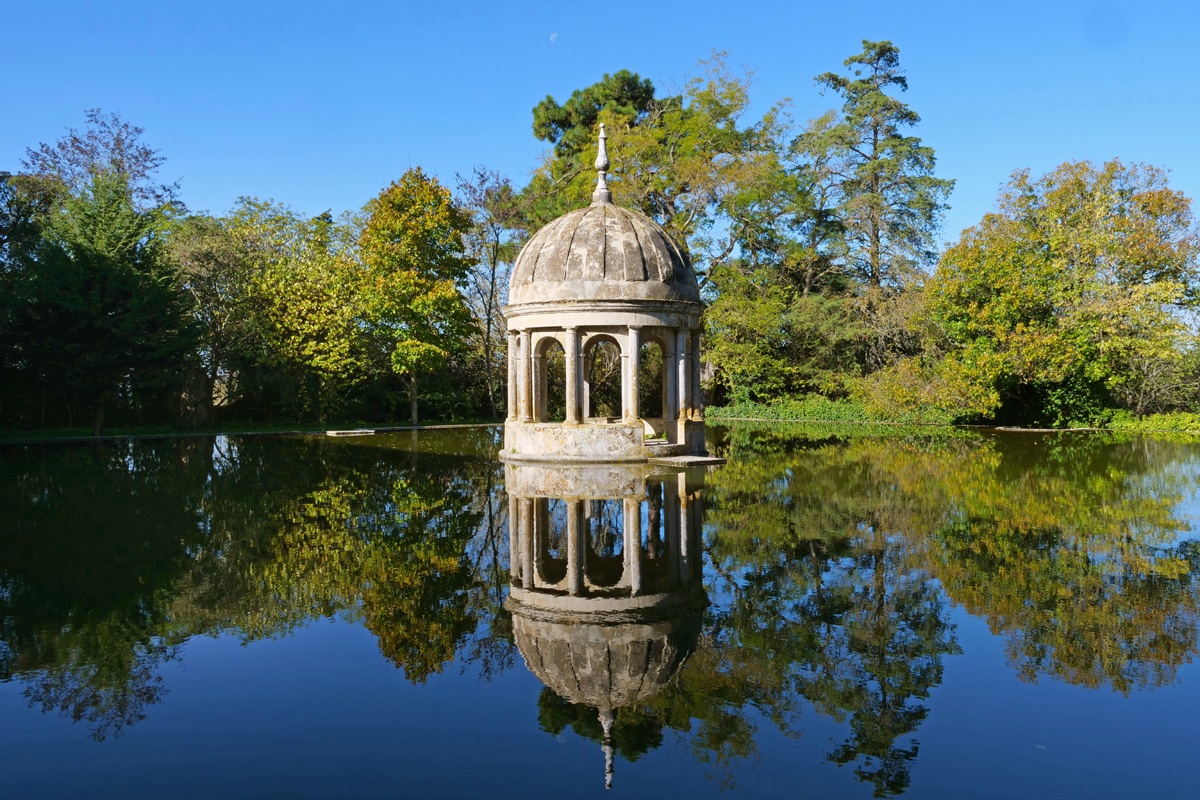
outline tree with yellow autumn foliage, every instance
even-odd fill
[[[1100,423],[1107,408],[1124,405],[1138,415],[1166,409],[1185,401],[1195,378],[1187,377],[1197,342],[1185,316],[1200,302],[1200,237],[1187,196],[1169,187],[1164,170],[1114,160],[1098,166],[1088,162],[1067,162],[1039,179],[1016,171],[1001,195],[999,206],[946,252],[926,290],[925,326],[929,341],[923,356],[896,368],[891,387],[937,386],[937,393],[913,392],[910,401],[939,403],[952,412],[1026,424]]]
[[[369,217],[359,239],[360,255],[367,271],[360,301],[362,317],[378,352],[382,353],[395,373],[409,380],[411,421],[415,425],[418,420],[418,376],[436,370],[465,341],[473,323],[459,287],[465,280],[472,263],[464,256],[463,237],[472,224],[464,211],[454,204],[449,190],[418,168],[411,169],[385,189],[367,205]]]

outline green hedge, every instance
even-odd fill
[[[834,400],[818,395],[810,395],[800,398],[788,398],[770,404],[750,403],[740,403],[719,407],[706,408],[706,416],[712,420],[731,419],[752,419],[790,421],[854,423],[929,424],[949,424],[953,421],[950,415],[933,409],[924,409],[886,417],[868,412],[860,401],[849,399]]]
[[[1131,432],[1179,432],[1200,435],[1200,413],[1186,412],[1176,412],[1153,414],[1137,420],[1126,412],[1118,412],[1106,426],[1109,430]]]

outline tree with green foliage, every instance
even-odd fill
[[[555,155],[559,157],[586,154],[594,148],[593,133],[602,111],[613,112],[632,121],[647,114],[653,103],[655,90],[651,81],[627,70],[621,70],[613,74],[605,74],[599,82],[583,89],[575,90],[566,102],[560,106],[550,94],[533,108],[533,133],[539,139],[554,144]]]
[[[846,245],[846,269],[868,287],[906,289],[918,269],[932,264],[938,253],[934,239],[953,181],[934,177],[935,155],[918,137],[903,134],[921,120],[917,113],[886,91],[893,86],[904,92],[909,87],[899,64],[899,49],[890,42],[863,40],[863,51],[843,62],[854,73],[852,78],[829,72],[815,78],[818,85],[843,97],[842,118],[835,124],[809,129],[807,147],[811,152],[819,144],[832,150],[839,166],[831,173],[837,188]]]
[[[138,211],[127,175],[101,171],[80,193],[67,196],[58,212],[47,222],[45,231],[34,251],[22,255],[15,290],[19,308],[13,321],[17,338],[24,342],[22,353],[25,366],[43,386],[64,390],[66,403],[80,402],[91,412],[93,433],[99,435],[104,425],[105,409],[120,397],[135,405],[170,387],[195,340],[161,248],[166,228],[166,208]]]
[[[475,264],[467,274],[464,294],[475,321],[475,351],[479,368],[477,380],[481,380],[486,393],[488,410],[493,418],[500,418],[507,370],[507,330],[502,308],[507,295],[511,268],[526,238],[527,228],[519,197],[506,177],[477,166],[469,177],[459,176],[457,190],[463,210],[470,217],[471,225],[464,237],[465,254]]]
[[[1183,313],[1194,308],[1200,297],[1200,232],[1193,219],[1189,198],[1169,187],[1164,171],[1144,165],[1127,166],[1116,160],[1097,166],[1087,162],[1069,162],[1036,180],[1026,171],[1015,172],[999,198],[999,207],[946,252],[927,290],[927,324],[932,343],[925,365],[909,365],[942,389],[936,401],[985,418],[1057,425],[1096,422],[1115,400],[1140,413],[1173,407],[1197,379],[1182,368],[1196,345]]]
[[[716,378],[727,398],[738,403],[772,401],[785,397],[815,393],[833,397],[846,396],[851,382],[862,370],[864,342],[870,332],[849,301],[833,293],[806,293],[786,276],[784,265],[762,266],[753,270],[741,264],[722,265],[712,275],[719,292],[705,314],[707,340],[706,357],[715,368]]]
[[[281,204],[244,197],[223,225],[236,238],[250,263],[246,299],[238,301],[237,319],[238,335],[245,337],[249,358],[241,362],[246,382],[255,382],[258,394],[273,392],[299,419],[307,413],[322,421],[346,402],[346,389],[361,384],[370,370],[367,339],[359,322],[362,270],[345,249],[331,246],[339,237],[330,229],[332,222],[319,216],[310,220]]]
[[[198,352],[200,365],[196,380],[188,381],[185,400],[189,403],[192,423],[203,424],[215,421],[216,393],[220,392],[222,401],[229,401],[231,394],[234,365],[248,357],[254,340],[253,327],[254,309],[249,308],[254,275],[252,259],[243,244],[223,220],[205,215],[193,215],[181,220],[171,228],[166,245],[179,288],[190,301],[191,314],[203,333]]]
[[[605,74],[596,84],[574,91],[566,102],[561,105],[549,94],[533,108],[533,132],[536,138],[554,145],[553,156],[546,161],[522,194],[529,214],[538,227],[578,206],[574,185],[594,175],[592,166],[597,128],[602,113],[620,118],[628,125],[635,125],[649,116],[655,105],[655,89],[651,81],[627,70],[621,70],[613,74]]]
[[[23,175],[5,177],[0,195],[0,252],[5,300],[0,310],[0,364],[7,385],[17,389],[9,419],[45,424],[47,400],[66,411],[66,423],[70,425],[81,405],[90,413],[94,433],[102,430],[106,411],[118,406],[141,419],[144,409],[161,418],[175,416],[171,395],[179,391],[179,377],[195,340],[176,291],[162,245],[169,220],[178,209],[174,185],[156,185],[151,178],[164,159],[140,140],[142,130],[94,108],[88,112],[86,131],[71,130],[55,143],[27,149]]]
[[[608,176],[615,203],[640,210],[663,226],[690,253],[703,283],[709,267],[735,256],[742,247],[766,253],[762,229],[790,210],[791,184],[778,159],[786,143],[786,117],[783,104],[771,105],[760,119],[747,124],[743,119],[750,106],[750,74],[737,76],[726,66],[724,53],[701,62],[701,74],[688,81],[682,94],[656,100],[651,85],[633,101],[588,104],[588,112],[566,116],[572,125],[560,137],[575,143],[544,164],[524,190],[531,226],[541,225],[559,214],[588,204],[595,181],[593,162],[600,121],[606,124],[611,167]],[[581,97],[609,97],[613,90],[604,80],[575,94]],[[545,196],[554,198],[549,207],[542,203]]]
[[[384,353],[394,373],[408,379],[411,423],[418,424],[418,377],[442,366],[453,352],[460,350],[472,331],[472,317],[458,287],[466,281],[471,264],[464,252],[463,237],[471,228],[471,218],[454,203],[448,189],[416,167],[388,186],[368,206],[369,217],[359,238],[360,256],[366,270],[362,296],[362,318],[377,349]]]

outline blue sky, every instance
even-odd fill
[[[861,39],[889,39],[898,45],[910,88],[903,98],[924,118],[916,133],[937,152],[939,176],[957,180],[941,239],[951,240],[992,208],[1001,183],[1017,167],[1040,174],[1069,159],[1142,161],[1171,169],[1173,187],[1200,198],[1200,167],[1194,155],[1200,100],[1196,67],[1200,12],[1189,2],[972,2],[857,1],[703,2],[316,3],[312,2],[68,2],[0,0],[7,75],[0,135],[0,169],[17,170],[25,148],[82,125],[84,109],[98,106],[146,129],[145,138],[168,158],[163,177],[182,180],[182,197],[192,209],[223,213],[242,195],[274,198],[309,214],[360,206],[410,166],[421,166],[448,183],[478,164],[498,170],[523,186],[546,146],[531,133],[531,107],[549,93],[562,102],[572,91],[624,67],[653,80],[663,95],[681,86],[714,49],[728,51],[730,65],[753,69],[756,111],[787,97],[797,124],[837,104],[818,93],[812,78],[861,50]]]

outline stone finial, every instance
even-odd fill
[[[603,732],[602,750],[605,756],[605,790],[611,789],[614,771],[614,757],[615,749],[613,743],[612,731],[616,713],[611,709],[601,709],[598,714]]]
[[[601,123],[600,128],[598,153],[595,163],[595,167],[598,172],[597,184],[592,196],[593,204],[600,204],[611,203],[612,197],[607,185],[606,176],[610,163],[607,155],[605,125]]]

